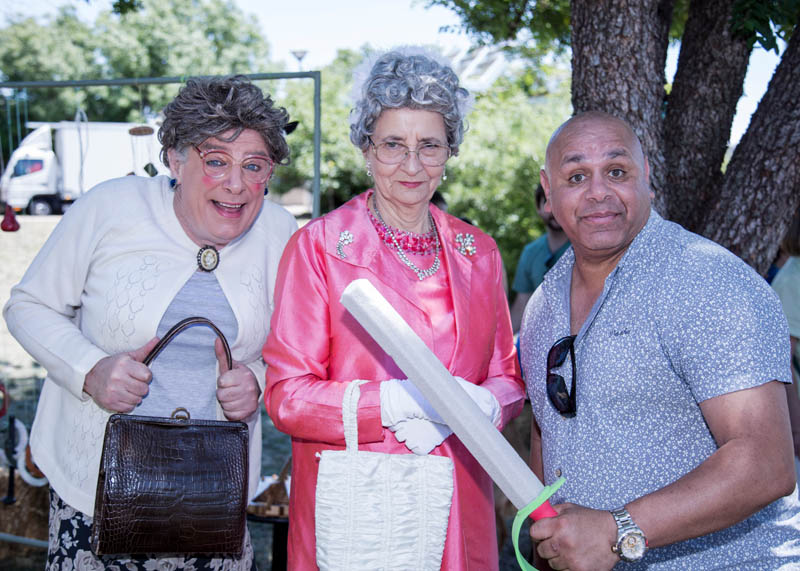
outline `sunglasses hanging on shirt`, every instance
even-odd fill
[[[574,347],[575,334],[558,339],[550,349],[547,356],[547,370],[546,385],[548,397],[555,408],[563,417],[568,418],[574,417],[576,413],[576,367]],[[562,366],[568,354],[571,358],[572,372],[571,391],[567,391],[565,380],[563,376],[551,371]]]

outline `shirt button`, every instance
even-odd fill
[[[559,468],[555,470],[555,476],[557,477],[561,477],[562,475],[562,470]]]

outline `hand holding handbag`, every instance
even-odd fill
[[[110,416],[106,429],[98,477],[92,535],[92,548],[97,555],[120,554],[211,554],[240,556],[244,545],[248,483],[249,437],[247,425],[241,422],[208,420],[191,420],[187,410],[178,408],[171,418],[116,414]],[[222,341],[229,368],[233,366],[229,346],[220,330],[205,318],[191,317],[181,321],[171,328],[143,361],[147,366],[175,336],[189,326],[201,324],[212,328]]]
[[[357,408],[362,380],[355,380],[346,387],[343,400],[343,415],[346,450],[326,450],[321,453],[316,491],[315,522],[317,564],[322,571],[367,571],[397,569],[440,570],[447,531],[453,486],[453,462],[449,457],[411,454],[391,454],[358,450]]]

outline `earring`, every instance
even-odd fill
[[[447,179],[446,170],[447,169],[443,168],[443,171],[441,179],[442,181],[446,181]]]
[[[177,180],[175,178],[171,178],[169,181],[169,186],[174,189],[175,188],[177,184]]]
[[[368,177],[372,178],[373,174],[371,169],[371,165],[368,161],[366,164],[366,173]]]
[[[264,191],[264,196],[268,196],[267,195],[269,191],[268,186],[265,186]]]

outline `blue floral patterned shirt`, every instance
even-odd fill
[[[652,210],[648,221],[605,282],[604,289],[575,339],[576,361],[576,417],[562,418],[548,400],[545,384],[547,351],[557,339],[570,334],[570,285],[575,252],[570,248],[549,273],[527,306],[521,330],[521,359],[534,414],[542,434],[542,451],[546,485],[563,475],[567,482],[553,497],[553,503],[570,502],[597,509],[613,509],[672,483],[705,461],[718,448],[697,404],[706,399],[776,380],[790,383],[788,330],[779,302],[767,283],[740,259],[718,245],[663,219]],[[649,551],[639,564],[619,564],[623,569],[769,569],[800,568],[800,504],[796,487],[793,494],[774,502],[742,522],[718,532]],[[570,388],[572,367],[569,357],[559,371]]]

